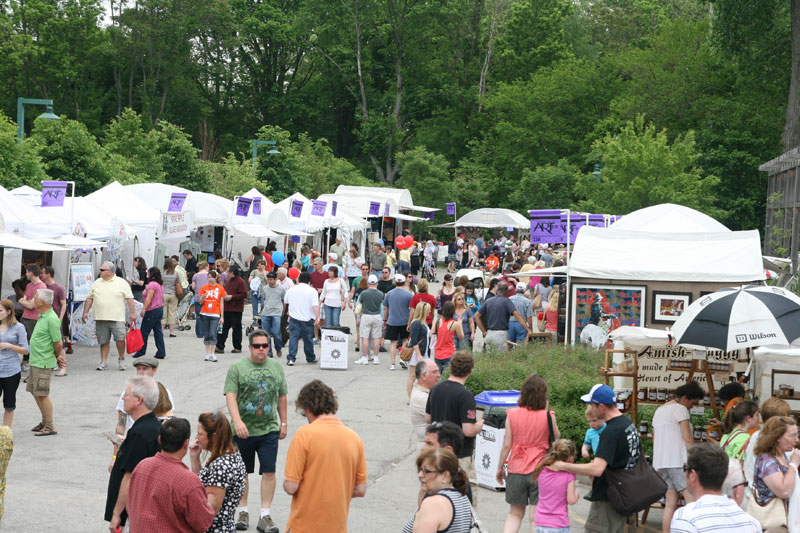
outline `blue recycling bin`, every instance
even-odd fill
[[[519,399],[520,392],[516,390],[502,390],[500,391],[484,391],[475,396],[475,401],[478,408],[484,410],[484,416],[495,414],[500,414],[504,415],[506,410],[512,408],[517,407],[517,403]]]

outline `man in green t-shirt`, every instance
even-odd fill
[[[235,435],[234,440],[244,461],[248,474],[254,472],[256,453],[259,458],[259,473],[261,477],[261,506],[258,530],[264,533],[279,533],[270,515],[270,509],[276,486],[275,476],[278,442],[287,436],[287,386],[282,366],[275,360],[267,356],[269,349],[269,334],[260,328],[249,335],[250,355],[232,364],[227,373],[224,392]],[[250,526],[247,504],[249,485],[248,481],[238,507],[236,525],[237,530],[245,530]]]
[[[30,370],[26,390],[32,394],[42,416],[41,422],[33,428],[36,436],[47,436],[57,434],[54,426],[53,413],[53,406],[49,396],[52,371],[59,363],[65,364],[65,357],[62,353],[61,321],[52,308],[53,298],[53,291],[49,289],[38,289],[35,296],[34,303],[39,316],[30,339]]]

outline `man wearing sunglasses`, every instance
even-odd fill
[[[125,370],[125,354],[126,344],[125,339],[127,332],[125,326],[125,305],[127,304],[131,321],[135,322],[136,315],[133,296],[130,286],[125,280],[120,277],[115,276],[115,266],[111,261],[105,261],[100,268],[100,278],[95,281],[84,304],[84,309],[82,317],[83,323],[88,320],[89,311],[93,309],[93,318],[95,322],[97,340],[100,345],[101,362],[97,368],[98,372],[106,370],[110,347],[111,337],[113,336],[118,353],[118,365],[120,370]]]
[[[269,345],[269,333],[259,329],[249,335],[250,355],[232,364],[227,373],[224,390],[226,404],[232,420],[235,433],[234,438],[249,475],[255,470],[255,454],[259,459],[259,473],[261,477],[261,506],[257,529],[264,533],[279,533],[271,517],[270,510],[276,486],[275,470],[279,440],[285,439],[287,432],[287,388],[283,367],[275,360],[268,357]],[[249,528],[249,515],[247,506],[249,479],[237,510],[236,529],[241,530]]]

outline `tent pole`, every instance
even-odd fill
[[[567,209],[567,226],[566,230],[567,240],[567,254],[566,258],[567,272],[567,279],[565,296],[566,301],[565,334],[565,339],[564,343],[565,347],[569,343],[570,329],[570,315],[571,284],[570,267],[571,263],[570,259],[571,239],[571,211]],[[574,344],[575,340],[573,331],[573,336],[572,343]]]

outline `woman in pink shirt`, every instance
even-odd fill
[[[535,516],[535,531],[550,533],[570,533],[570,522],[568,514],[568,506],[575,504],[578,500],[579,496],[575,486],[575,474],[563,471],[552,471],[548,467],[557,461],[574,462],[576,451],[575,445],[567,439],[562,439],[555,442],[543,461],[539,465],[534,472],[533,479],[538,484],[541,494]]]
[[[156,267],[151,267],[148,271],[147,283],[143,292],[143,308],[141,314],[142,319],[141,328],[141,332],[144,343],[143,347],[131,357],[137,358],[145,355],[150,332],[153,332],[156,345],[156,352],[155,357],[162,360],[166,355],[163,333],[161,326],[161,322],[163,315],[164,299],[163,284],[160,270]]]
[[[552,428],[553,439],[558,440],[560,436],[554,413],[548,410],[547,387],[545,380],[539,374],[532,374],[527,378],[522,386],[518,403],[519,407],[507,411],[504,441],[501,449],[496,478],[499,483],[506,483],[505,500],[511,506],[504,525],[504,532],[518,532],[528,507],[529,520],[533,523],[539,498],[539,489],[537,483],[531,480],[532,475],[547,453],[550,446],[550,428]],[[502,468],[506,462],[508,473]]]

